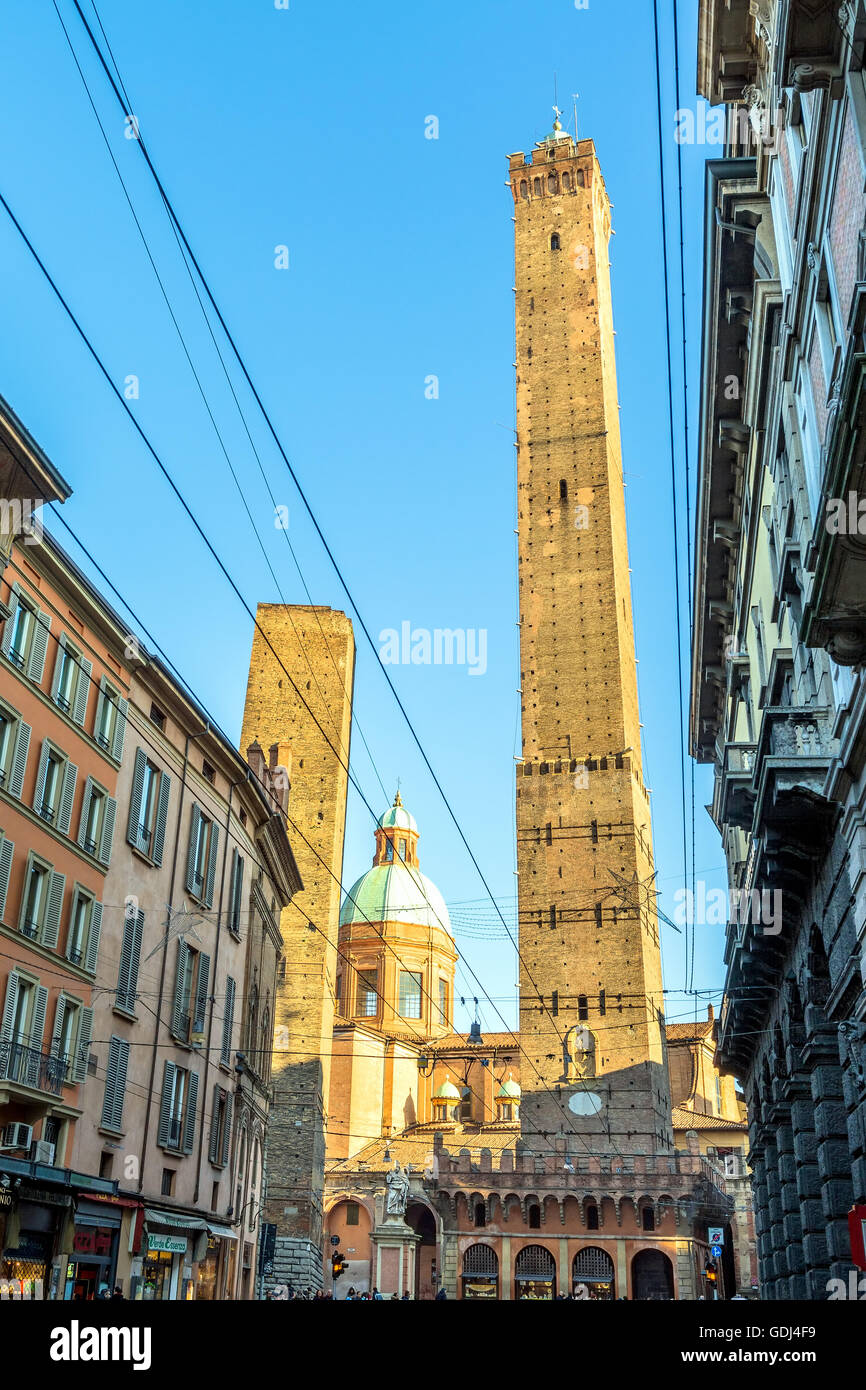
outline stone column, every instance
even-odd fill
[[[827,1278],[846,1278],[850,1267],[850,1245],[847,1221],[848,1210],[852,1204],[851,1159],[841,1071],[839,1064],[835,1031],[828,1028],[814,1042],[815,1051],[820,1046],[821,1061],[812,1069],[811,1082],[819,1175],[826,1234],[828,1265]],[[826,1289],[822,1289],[822,1296],[826,1297]]]
[[[512,1237],[504,1234],[501,1239],[500,1280],[500,1300],[512,1301]]]
[[[754,1146],[749,1156],[749,1163],[752,1170],[752,1187],[759,1281],[765,1298],[769,1296],[768,1289],[772,1267],[771,1234],[769,1211],[769,1192],[767,1179],[766,1156],[764,1147]]]
[[[798,1190],[793,1128],[790,1119],[790,1110],[787,1105],[776,1130],[780,1187],[782,1259],[781,1268],[785,1270],[786,1276],[780,1280],[778,1297],[785,1299],[804,1299],[806,1295],[805,1260],[802,1241],[803,1237]]]
[[[767,1191],[767,1227],[765,1243],[766,1257],[766,1297],[770,1300],[782,1299],[786,1296],[783,1286],[786,1282],[787,1265],[784,1258],[783,1212],[781,1196],[781,1185],[778,1167],[778,1155],[775,1136],[765,1144]]]

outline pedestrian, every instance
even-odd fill
[[[376,1286],[374,1286],[372,1297],[373,1301],[383,1301],[383,1296]]]
[[[113,1301],[125,1301],[121,1286],[117,1284],[111,1297]]]
[[[411,1297],[408,1290],[404,1291],[401,1301],[411,1301]]]
[[[348,1291],[345,1301],[356,1301],[357,1296],[354,1286],[351,1286]]]
[[[439,1290],[435,1296],[435,1301],[446,1301],[448,1296],[444,1286],[439,1288]]]

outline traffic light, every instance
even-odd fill
[[[716,1268],[714,1262],[707,1260],[705,1267],[705,1277],[711,1284],[715,1284],[717,1277]]]
[[[338,1251],[334,1251],[332,1255],[332,1278],[336,1279],[344,1272],[347,1266],[347,1262],[342,1253]]]

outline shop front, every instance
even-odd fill
[[[226,1277],[228,1269],[234,1265],[229,1253],[236,1248],[237,1236],[229,1227],[209,1222],[206,1248],[204,1255],[197,1265],[195,1281],[195,1299],[200,1300],[212,1301],[232,1296],[231,1287],[226,1288]]]
[[[542,1246],[532,1245],[521,1249],[515,1262],[515,1299],[520,1300],[545,1301],[553,1300],[556,1295],[556,1267],[554,1258],[551,1252]]]
[[[573,1263],[573,1293],[580,1299],[591,1301],[612,1301],[615,1296],[614,1262],[606,1251],[598,1247],[584,1247],[575,1257]]]
[[[57,1264],[53,1264],[55,1252],[60,1245],[67,1217],[71,1209],[71,1196],[67,1193],[38,1188],[20,1180],[11,1190],[11,1201],[0,1209],[0,1222],[3,1244],[0,1253],[0,1287],[11,1297],[40,1300],[56,1296]]]
[[[106,1204],[98,1204],[81,1198],[76,1206],[72,1239],[72,1250],[66,1265],[64,1298],[73,1301],[85,1301],[108,1296],[113,1292],[117,1266],[118,1246],[123,1212]]]
[[[195,1299],[216,1300],[225,1296],[225,1272],[229,1264],[228,1253],[236,1244],[236,1237],[231,1228],[199,1217],[164,1209],[144,1208],[140,1213],[134,1242],[135,1251],[130,1270],[130,1298],[142,1301],[190,1301]]]
[[[464,1251],[462,1267],[462,1299],[498,1300],[499,1267],[498,1256],[492,1247],[482,1242],[470,1246]]]

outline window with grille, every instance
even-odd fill
[[[595,1280],[608,1281],[614,1278],[614,1267],[612,1259],[605,1251],[595,1247],[590,1247],[582,1250],[575,1256],[573,1264],[573,1275],[575,1280]]]
[[[357,1014],[362,1017],[376,1017],[378,1010],[378,971],[374,969],[359,972],[357,994]]]
[[[422,973],[408,972],[400,972],[399,999],[399,1011],[402,1018],[409,1019],[421,1019],[421,1002],[423,978]]]
[[[496,1277],[498,1273],[498,1258],[494,1248],[484,1244],[476,1244],[469,1247],[464,1254],[463,1265],[463,1274],[467,1276],[479,1276]]]
[[[552,1254],[544,1248],[536,1245],[525,1247],[518,1253],[515,1265],[516,1278],[524,1278],[553,1279],[555,1275],[555,1262]]]

